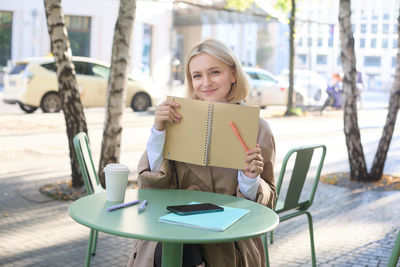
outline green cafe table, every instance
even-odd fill
[[[187,243],[215,243],[242,240],[261,235],[271,231],[278,225],[279,219],[275,212],[268,208],[252,201],[227,195],[199,191],[158,189],[130,189],[126,191],[125,202],[132,201],[138,199],[142,200],[146,199],[148,203],[144,212],[138,213],[138,205],[131,206],[109,212],[105,209],[117,203],[107,201],[105,192],[89,195],[75,201],[69,206],[69,214],[77,222],[88,227],[107,233],[122,237],[162,242],[162,267],[169,267],[181,266],[182,258],[182,244]],[[158,218],[168,213],[165,206],[172,205],[185,204],[192,201],[203,202],[209,202],[218,205],[247,209],[251,211],[227,229],[221,232],[188,227],[159,222]]]

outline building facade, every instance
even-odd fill
[[[366,89],[373,90],[390,90],[392,85],[395,71],[398,35],[397,24],[399,2],[395,0],[374,1],[370,0],[353,0],[351,8],[352,27],[355,43],[356,63],[357,71],[361,72]],[[334,73],[342,73],[340,58],[340,38],[338,18],[339,1],[331,0],[323,1],[305,0],[299,2],[297,14],[296,51],[296,67],[310,69],[318,72],[328,78]]]

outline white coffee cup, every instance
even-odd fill
[[[116,163],[106,164],[106,167],[104,168],[106,187],[106,192],[107,200],[113,202],[122,202],[124,201],[128,178],[130,171],[129,167],[125,165]]]

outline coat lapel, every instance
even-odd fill
[[[197,176],[198,176],[200,180],[201,180],[208,186],[210,191],[213,191],[213,184],[211,172],[211,168],[208,166],[203,166],[186,163],[186,164],[191,171]]]

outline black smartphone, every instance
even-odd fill
[[[223,211],[225,209],[224,208],[211,203],[201,203],[199,204],[178,205],[174,206],[167,206],[167,210],[179,215],[186,215],[202,213],[217,212]]]

